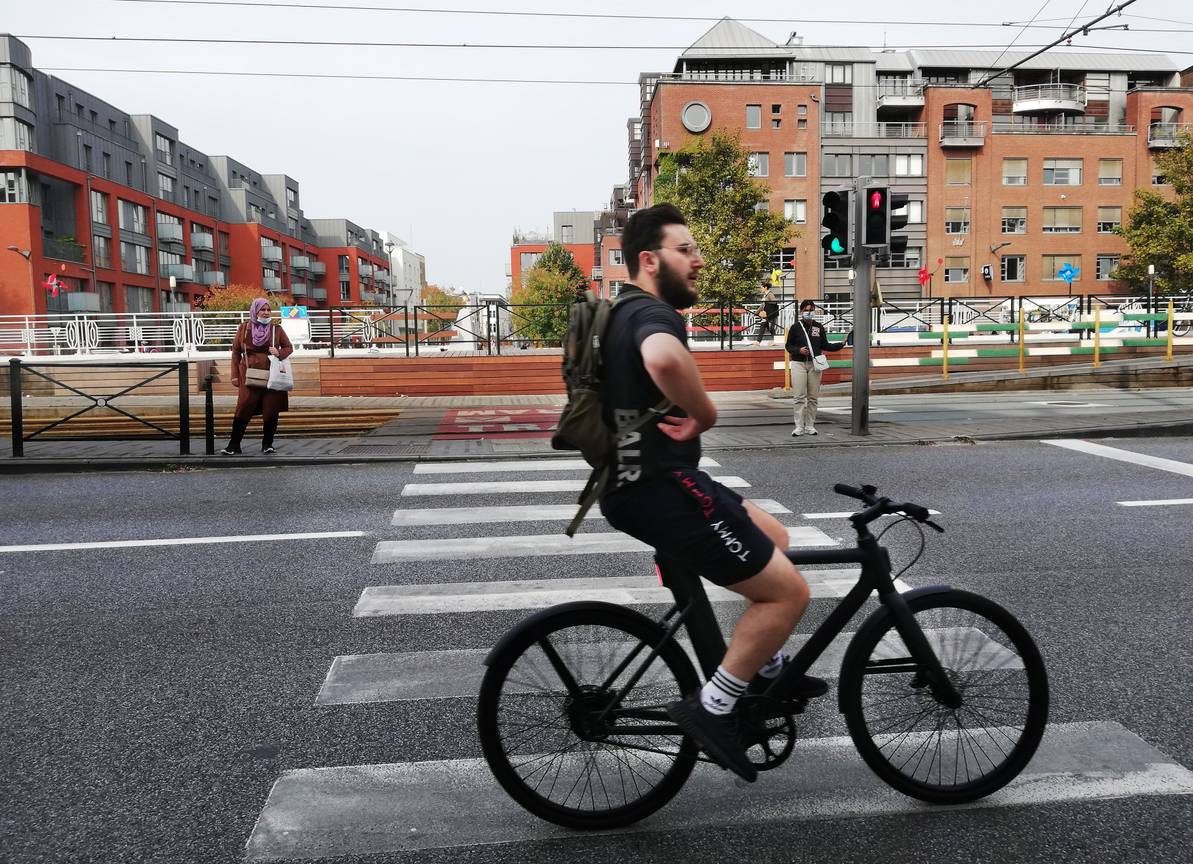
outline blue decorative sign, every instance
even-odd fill
[[[1057,274],[1062,280],[1071,285],[1072,281],[1080,274],[1080,268],[1074,268],[1070,263],[1064,263]]]
[[[293,319],[297,318],[304,319],[308,318],[308,307],[296,305],[297,306],[281,306],[279,312],[281,319]]]

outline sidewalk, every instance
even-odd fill
[[[872,396],[869,436],[850,435],[850,397],[829,395],[821,399],[816,436],[791,437],[792,402],[781,390],[713,393],[720,415],[718,426],[703,436],[705,451],[768,448],[802,449],[837,446],[927,445],[1038,438],[1193,434],[1193,389],[1168,388],[1142,391],[1097,390],[885,396],[880,392]],[[499,396],[495,397],[402,397],[381,399],[350,397],[352,407],[399,408],[399,416],[367,434],[347,437],[287,437],[284,414],[279,432],[278,454],[268,457],[257,455],[259,426],[255,420],[245,441],[245,455],[237,457],[205,456],[202,434],[191,439],[191,456],[180,456],[178,441],[26,441],[24,457],[13,458],[10,439],[0,440],[0,474],[53,471],[165,469],[181,467],[245,467],[569,455],[550,449],[549,431],[564,399],[560,396]],[[295,397],[293,406],[333,401],[328,397]]]

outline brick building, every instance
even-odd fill
[[[907,253],[877,268],[886,298],[1114,293],[1122,289],[1110,276],[1127,246],[1111,230],[1128,215],[1136,188],[1167,188],[1154,166],[1154,155],[1176,145],[1178,132],[1193,120],[1193,90],[1183,89],[1181,69],[1164,55],[1049,52],[1006,73],[1000,70],[1027,57],[1026,52],[917,50],[909,51],[805,47],[797,35],[779,44],[730,19],[721,20],[678,58],[670,74],[641,74],[639,114],[628,121],[629,203],[640,207],[651,203],[659,156],[712,129],[736,129],[751,157],[751,171],[772,188],[766,206],[785,215],[801,230],[799,239],[773,256],[789,275],[782,290],[789,296],[843,299],[850,293],[847,266],[821,256],[821,195],[864,175],[910,197]],[[1065,263],[1081,271],[1070,288],[1057,275]],[[923,289],[916,277],[921,266],[935,274]]]
[[[247,283],[315,307],[386,301],[391,295],[390,263],[380,235],[346,220],[309,220],[302,209],[299,182],[283,174],[262,174],[226,156],[209,156],[182,142],[177,129],[154,115],[130,115],[65,81],[35,70],[29,48],[15,37],[0,35],[0,264],[0,314],[36,314],[50,312],[166,312],[187,310],[214,285]],[[43,285],[52,274],[66,288],[56,296]]]

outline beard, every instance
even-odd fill
[[[697,293],[689,287],[686,280],[678,275],[676,271],[670,267],[665,260],[660,259],[659,271],[656,281],[661,299],[678,310],[690,308],[697,302]]]

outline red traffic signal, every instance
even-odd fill
[[[869,201],[869,208],[872,210],[881,210],[883,206],[883,191],[878,189],[870,190]]]

